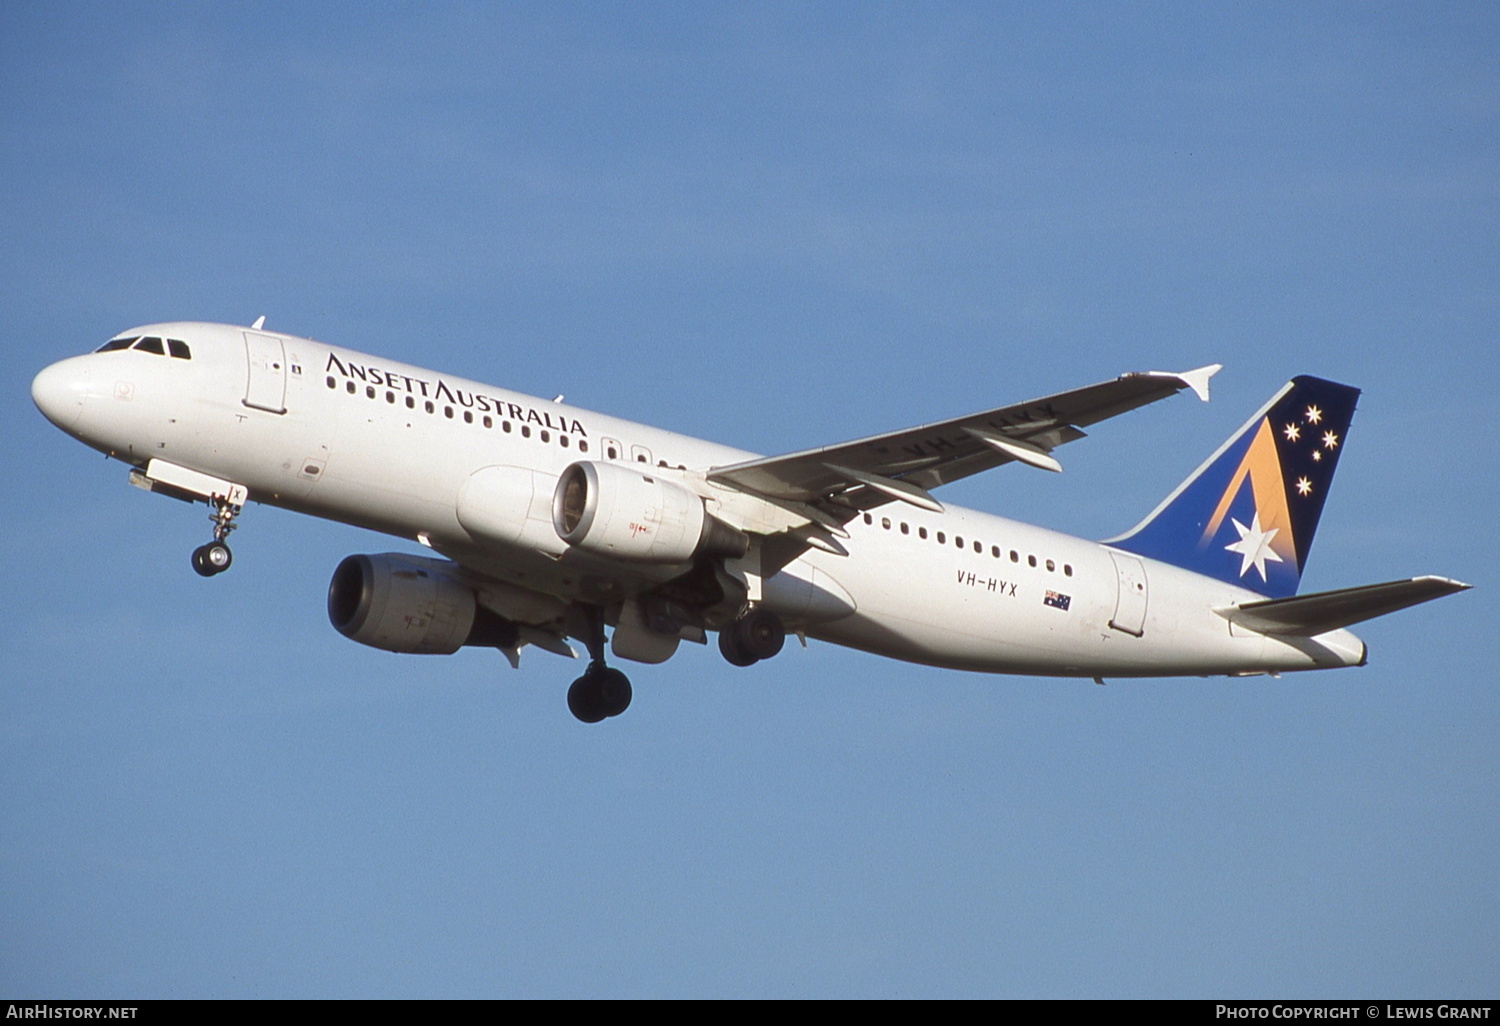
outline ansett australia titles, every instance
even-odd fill
[[[336,372],[348,380],[358,380],[367,384],[404,392],[482,413],[492,413],[522,423],[531,423],[557,431],[587,437],[587,432],[581,422],[552,411],[539,411],[530,407],[450,386],[439,377],[436,383],[372,366],[344,362],[330,352],[324,372]]]

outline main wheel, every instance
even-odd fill
[[[758,657],[744,650],[738,632],[738,620],[724,626],[719,633],[719,646],[722,656],[731,664],[738,667],[748,667],[759,661]]]
[[[601,668],[597,675],[597,682],[596,686],[600,701],[600,705],[606,717],[618,716],[629,707],[634,692],[626,675],[618,669],[608,668]]]
[[[740,650],[757,660],[772,658],[781,651],[785,640],[785,630],[778,616],[773,612],[763,607],[756,607],[735,622],[733,627]]]
[[[567,697],[569,709],[578,720],[585,723],[596,723],[602,721],[607,716],[595,675],[591,672],[587,672],[570,685]]]

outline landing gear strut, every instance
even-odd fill
[[[227,570],[232,562],[232,554],[225,541],[229,533],[237,526],[233,521],[243,507],[231,502],[226,496],[215,494],[208,500],[213,508],[210,518],[214,525],[213,541],[197,548],[192,553],[191,562],[194,570],[203,577],[210,577]]]
[[[632,699],[632,690],[629,680],[623,672],[606,666],[604,660],[604,628],[602,607],[585,607],[588,620],[586,641],[591,660],[586,672],[570,686],[567,697],[569,708],[575,717],[584,723],[597,723],[606,718],[619,715],[627,709]]]
[[[723,627],[719,633],[719,644],[721,652],[727,661],[736,666],[747,667],[761,660],[773,657],[781,651],[785,640],[785,629],[778,616],[765,607],[756,607]]]

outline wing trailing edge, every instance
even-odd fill
[[[709,469],[707,479],[776,501],[835,504],[834,515],[872,507],[894,499],[939,512],[942,507],[928,492],[936,487],[1013,461],[1054,472],[1062,468],[1051,452],[1060,445],[1085,437],[1083,428],[1188,390],[1207,401],[1209,380],[1221,367],[1214,364],[1179,373],[1151,371],[1124,374],[1113,380],[955,418],[809,450]]]
[[[1249,602],[1216,609],[1216,613],[1238,626],[1264,634],[1311,637],[1471,588],[1468,584],[1436,575],[1413,578],[1291,597]]]

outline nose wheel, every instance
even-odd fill
[[[191,560],[194,570],[203,577],[211,577],[228,569],[232,562],[232,554],[228,546],[221,541],[214,541],[199,547],[193,551]]]
[[[195,549],[191,555],[192,568],[202,577],[211,577],[223,572],[229,568],[232,562],[232,554],[224,539],[237,526],[233,521],[243,507],[233,502],[225,495],[213,494],[208,501],[213,508],[210,518],[214,525],[212,541]]]

